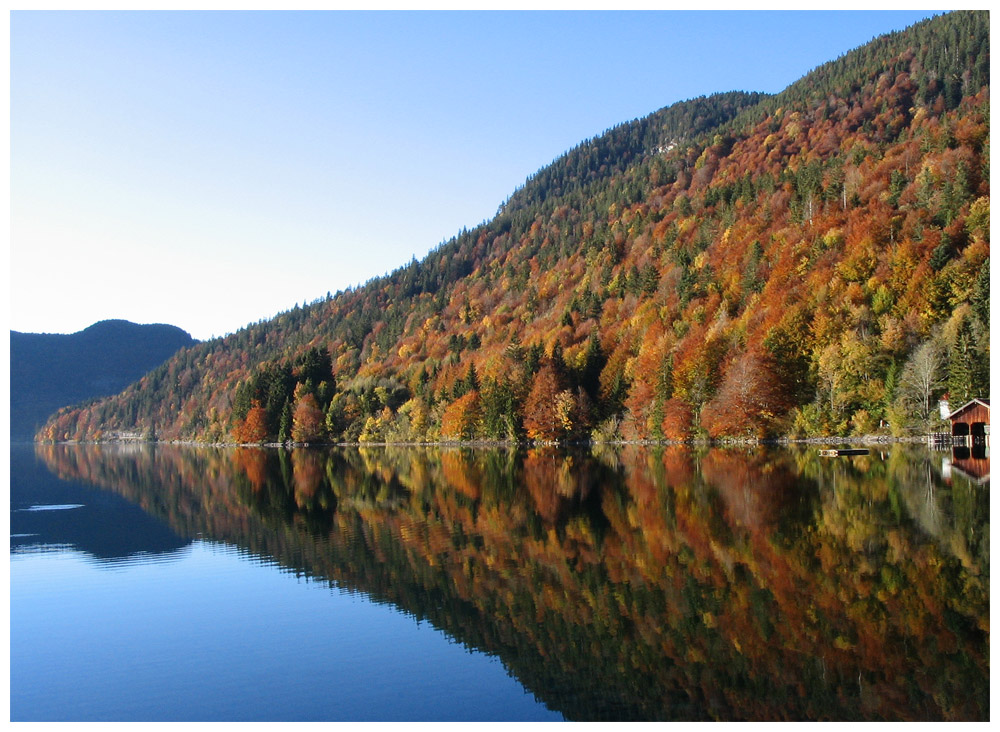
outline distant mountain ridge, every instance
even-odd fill
[[[189,334],[176,326],[161,324],[140,325],[124,320],[104,320],[74,334],[43,334],[10,331],[11,403],[11,440],[32,440],[35,432],[51,414],[60,408],[118,392],[171,357],[180,349],[198,343]]]
[[[989,394],[989,12],[958,10],[881,37],[809,72],[776,96],[732,91],[680,102],[583,142],[528,178],[501,207],[494,218],[386,275],[184,351],[118,395],[53,417],[41,432],[43,439],[66,440],[154,432],[162,438],[246,443],[271,442],[745,438],[923,432],[934,426],[936,400],[947,392],[953,404]]]

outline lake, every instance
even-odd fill
[[[989,458],[972,468],[960,453],[899,444],[878,446],[865,456],[826,458],[815,447],[734,449],[628,446],[538,450],[394,447],[305,449],[203,448],[145,445],[16,445],[11,448],[10,699],[11,721],[586,720],[989,720]]]

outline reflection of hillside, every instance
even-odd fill
[[[988,570],[989,561],[988,523],[985,527],[976,521],[983,500],[988,500],[990,487],[953,474],[949,480],[944,480],[941,473],[941,462],[939,456],[923,453],[915,455],[898,451],[893,457],[892,482],[899,493],[907,512],[926,533],[934,538],[942,550],[960,560],[967,568],[977,571],[981,568]]]
[[[814,453],[743,454],[712,451],[700,458],[681,448],[627,449],[610,454],[412,449],[295,451],[146,448],[125,458],[106,447],[39,446],[39,452],[56,472],[113,488],[190,537],[199,533],[276,559],[286,567],[393,604],[440,627],[464,643],[496,654],[536,696],[571,719],[977,719],[988,716],[988,539],[970,545],[958,562],[948,548],[926,538],[908,506],[914,455],[895,455],[889,460],[819,462]],[[940,505],[954,531],[976,538],[988,527],[988,496],[968,494]]]
[[[760,453],[746,454],[733,451],[716,450],[707,454],[700,464],[704,477],[719,493],[725,505],[725,512],[729,521],[744,527],[753,532],[766,532],[787,515],[791,504],[800,497],[795,475],[788,466],[779,463]]]
[[[182,550],[191,543],[174,533],[165,523],[151,516],[120,496],[75,482],[60,481],[43,465],[36,462],[33,447],[25,445],[11,448],[10,520],[11,552],[15,554],[47,550],[51,546],[69,546],[94,560],[98,566],[119,565],[134,557],[167,559]]]

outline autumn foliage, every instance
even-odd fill
[[[392,273],[185,351],[118,396],[55,414],[38,435],[50,441],[139,434],[210,441],[423,441],[443,439],[755,439],[769,436],[923,432],[934,427],[932,406],[947,392],[970,398],[989,394],[989,15],[975,11],[945,14],[868,44],[810,73],[778,95],[724,93],[676,104],[584,142],[532,176],[501,208],[496,217]],[[940,355],[922,383],[913,378],[929,352]]]
[[[457,399],[448,406],[442,417],[441,434],[445,439],[464,440],[472,439],[477,435],[481,414],[478,392],[472,391]]]
[[[701,423],[711,437],[743,437],[760,438],[772,433],[776,421],[788,408],[788,399],[779,382],[773,360],[766,355],[751,353],[746,353],[737,357],[727,369],[723,382],[713,398],[707,402],[703,410]]]
[[[322,436],[324,427],[324,415],[318,406],[314,395],[309,392],[300,397],[296,404],[293,415],[293,423],[291,433],[292,439],[297,442],[308,442],[313,441]]]
[[[545,440],[556,440],[566,433],[571,410],[558,375],[551,364],[547,364],[535,376],[524,407],[524,424],[527,435],[530,439]]]
[[[263,442],[267,436],[267,418],[265,410],[256,402],[248,412],[245,418],[236,424],[233,430],[233,438],[237,443],[246,444]]]

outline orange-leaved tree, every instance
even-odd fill
[[[441,434],[445,439],[464,440],[472,439],[477,435],[481,421],[482,416],[478,391],[470,391],[454,401],[447,407],[442,416]]]
[[[528,438],[535,440],[556,440],[561,438],[565,431],[565,424],[560,411],[558,396],[563,389],[560,377],[551,363],[546,363],[534,377],[531,389],[524,405],[524,425]]]
[[[267,412],[255,399],[245,418],[234,426],[233,436],[236,441],[243,444],[264,442],[268,435]]]
[[[313,393],[306,393],[297,400],[293,414],[291,436],[294,442],[308,442],[316,440],[322,436],[324,425],[324,414],[319,408]]]
[[[776,419],[787,409],[787,401],[777,377],[773,360],[767,355],[750,351],[742,354],[729,365],[719,390],[702,410],[701,423],[711,437],[727,436],[760,438],[770,433],[774,427]]]

